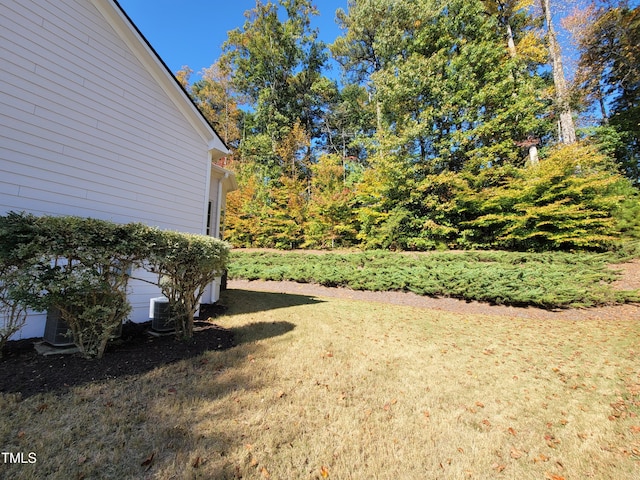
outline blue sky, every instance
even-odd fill
[[[118,0],[120,4],[171,70],[174,73],[186,64],[194,71],[191,81],[199,79],[198,72],[214,63],[221,54],[221,45],[226,40],[228,31],[241,27],[245,21],[244,12],[255,6],[255,0]],[[315,0],[320,14],[312,19],[314,27],[319,28],[320,39],[329,44],[341,33],[335,22],[335,11],[339,8],[347,9],[348,0]],[[564,47],[565,72],[570,78],[575,62],[572,50],[567,44],[566,39],[560,37]],[[327,73],[335,79],[341,75],[337,66],[332,66],[333,70]],[[633,8],[640,4],[640,0],[632,0],[628,3]],[[556,29],[561,30],[560,21],[555,21]]]
[[[197,80],[198,72],[214,63],[221,54],[221,45],[226,40],[228,31],[242,26],[245,21],[244,12],[256,6],[254,0],[118,0],[122,7],[168,66],[174,73],[184,65],[188,65],[194,72],[190,80]],[[316,4],[320,13],[313,21],[314,26],[319,28],[321,39],[328,43],[332,42],[341,32],[335,23],[335,11],[339,8],[347,9],[347,0],[317,0]],[[339,76],[339,72],[334,71],[333,75]]]

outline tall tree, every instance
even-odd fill
[[[377,131],[382,132],[382,107],[375,86],[371,81],[372,75],[383,69],[389,60],[381,47],[380,37],[384,31],[389,31],[386,27],[392,19],[399,0],[348,0],[348,10],[338,9],[335,14],[339,25],[344,31],[344,35],[338,37],[330,47],[333,57],[342,66],[347,82],[353,84],[366,86],[371,100],[375,106]]]
[[[556,33],[553,21],[553,13],[551,7],[550,0],[540,0],[540,5],[544,16],[547,29],[547,42],[552,70],[555,89],[556,106],[558,117],[558,128],[560,141],[564,144],[572,144],[576,142],[576,134],[570,102],[570,96],[565,76],[562,58],[562,54]]]
[[[216,129],[226,144],[234,148],[238,148],[241,135],[240,129],[241,113],[238,107],[238,95],[235,91],[232,81],[231,73],[226,65],[216,62],[208,68],[203,70],[201,79],[195,82],[190,88],[192,96],[200,109]]]
[[[368,94],[364,86],[356,84],[349,84],[339,90],[336,84],[330,91],[325,114],[322,119],[321,129],[324,148],[327,153],[340,155],[345,159],[350,158],[355,159],[364,164],[368,153],[366,147],[367,139],[374,136],[376,129],[375,118],[376,114],[374,106],[369,101]]]
[[[317,121],[319,114],[319,100],[314,88],[317,82],[322,81],[322,69],[326,60],[325,46],[317,39],[317,32],[310,27],[310,17],[319,13],[309,0],[280,0],[276,3],[257,0],[255,8],[245,13],[247,19],[243,27],[230,31],[224,46],[224,61],[229,65],[235,86],[239,92],[245,95],[253,113],[248,115],[247,126],[253,134],[264,134],[270,139],[274,153],[278,141],[285,137],[298,120],[309,134],[316,137]],[[280,20],[281,9],[286,17]]]
[[[380,19],[375,28],[353,30],[368,34],[358,41],[355,35],[345,35],[353,45],[364,45],[372,48],[347,49],[342,64],[353,65],[360,78],[365,78],[375,92],[380,111],[379,122],[383,130],[378,133],[376,154],[371,157],[372,169],[365,174],[365,181],[360,189],[362,236],[368,239],[378,236],[371,246],[410,245],[428,245],[434,230],[439,236],[448,235],[448,226],[435,220],[440,215],[434,202],[425,202],[426,192],[433,192],[429,185],[435,181],[449,185],[437,174],[467,170],[474,172],[504,164],[519,165],[523,163],[523,141],[546,136],[548,129],[544,117],[549,105],[539,99],[546,82],[536,73],[542,56],[531,32],[531,20],[524,8],[503,13],[503,18],[488,11],[481,0],[427,0],[381,1],[354,1],[349,5],[357,8],[359,16],[349,16],[354,25],[358,18],[367,25],[379,14]],[[503,21],[508,23],[514,47],[510,51]],[[522,41],[522,55],[513,54]],[[364,50],[369,56],[360,55]]]
[[[321,119],[326,114],[325,107],[330,82],[322,74],[327,57],[325,45],[317,39],[317,31],[311,28],[311,17],[319,13],[310,0],[288,0],[266,1],[256,0],[256,6],[245,13],[246,20],[243,26],[229,32],[221,62],[230,72],[233,86],[242,97],[241,103],[247,108],[242,117],[242,133],[238,153],[241,171],[240,182],[250,184],[253,191],[251,197],[243,197],[246,202],[260,202],[260,208],[240,204],[236,210],[241,213],[234,218],[240,221],[251,217],[253,242],[257,245],[291,247],[302,243],[302,226],[311,173],[309,165],[313,157],[312,147],[317,144],[321,136]]]
[[[482,2],[454,0],[446,2],[435,0],[413,0],[396,4],[388,30],[380,33],[391,60],[387,67],[372,75],[381,99],[385,122],[392,136],[390,148],[394,151],[402,150],[426,171],[460,170],[467,167],[474,168],[505,163],[521,163],[522,151],[518,144],[531,136],[544,136],[546,128],[540,116],[546,109],[545,103],[540,101],[539,91],[544,87],[543,81],[535,72],[539,60],[528,55],[512,56],[505,49],[503,32],[497,16],[487,15]],[[511,39],[525,38],[518,32]],[[520,28],[525,29],[527,24],[516,24]]]
[[[531,25],[531,20],[526,10],[533,4],[533,0],[484,0],[488,13],[496,17],[500,25],[504,29],[509,53],[512,62],[517,62],[512,69],[511,76],[516,84],[520,80],[526,80],[527,72],[521,72],[523,65],[536,65],[542,62],[544,58],[541,54],[542,46],[531,30],[525,27]],[[531,137],[520,141],[520,144],[528,148],[530,165],[538,164],[538,154],[537,145],[541,140]],[[518,42],[521,48],[516,48],[516,38],[513,25],[520,27],[518,31],[519,35]],[[517,99],[517,92],[513,91],[512,98]]]
[[[582,18],[587,18],[586,27],[577,30],[578,45],[581,53],[578,68],[577,81],[585,99],[599,103],[602,113],[602,123],[611,127],[619,135],[617,144],[613,146],[614,153],[626,174],[635,184],[640,184],[640,137],[639,133],[640,117],[640,7],[630,9],[625,1],[614,7],[607,2],[599,5],[593,4]],[[612,111],[606,110],[607,104]]]

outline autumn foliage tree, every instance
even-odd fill
[[[619,235],[638,235],[638,193],[619,177],[613,157],[631,182],[638,182],[638,9],[630,9],[625,1],[596,0],[576,36],[581,57],[577,75],[581,96],[567,89],[558,29],[561,24],[559,5],[548,0],[351,0],[334,14],[342,32],[327,49],[311,24],[319,9],[308,0],[256,1],[242,26],[229,32],[222,59],[203,73],[202,79],[188,86],[188,69],[180,72],[180,79],[234,152],[225,165],[237,172],[240,190],[229,195],[227,207],[227,239],[240,246],[335,248],[347,246],[420,250],[457,247],[531,249],[607,248]],[[610,112],[583,142],[577,142],[573,121],[596,97]],[[329,52],[341,68],[340,80],[325,76]],[[574,146],[556,149],[558,143]]]
[[[586,10],[578,12],[573,20],[574,32],[580,53],[580,57],[576,78],[578,90],[587,106],[596,103],[601,113],[600,127],[595,136],[602,142],[607,143],[624,172],[636,185],[640,185],[640,137],[639,133],[640,117],[640,39],[640,6],[632,9],[624,2],[620,5],[612,7],[606,3],[598,5],[593,3]]]

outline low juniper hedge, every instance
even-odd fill
[[[426,254],[399,253],[384,251],[370,251],[355,253],[329,253],[321,255],[298,253],[248,252],[233,250],[228,275],[233,279],[289,281],[346,287],[358,290],[381,291],[407,291],[426,296],[449,297],[499,304],[548,308],[586,307],[640,301],[640,292],[614,290],[610,285],[618,276],[607,266],[627,259],[625,253],[551,252],[538,253],[490,251],[442,252]]]
[[[118,224],[109,221],[71,216],[37,216],[30,214],[10,212],[0,218],[0,315],[4,322],[0,334],[0,346],[23,325],[27,308],[39,311],[57,310],[68,326],[74,342],[84,356],[101,358],[109,339],[132,310],[127,297],[128,285],[132,272],[142,268],[154,273],[156,280],[143,279],[160,287],[170,304],[170,311],[174,312],[178,338],[188,338],[192,335],[194,314],[205,287],[225,270],[229,249],[225,243],[211,237],[162,230],[139,223]]]

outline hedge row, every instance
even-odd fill
[[[438,252],[427,254],[408,254],[379,251],[340,254],[330,253],[320,255],[291,253],[249,252],[235,250],[231,255],[229,278],[295,281],[303,283],[316,283],[326,286],[340,286],[358,290],[381,291],[407,291],[426,296],[449,297],[500,304],[549,308],[582,307],[640,301],[640,291],[617,291],[609,285],[618,277],[607,265],[624,259],[624,252],[602,254],[553,252],[535,253],[492,251]]]
[[[5,318],[0,333],[0,346],[25,323],[27,308],[39,311],[57,309],[68,326],[74,342],[85,357],[102,357],[109,338],[132,310],[126,295],[131,272],[141,268],[155,274],[153,281],[167,298],[176,326],[176,336],[185,339],[191,337],[193,330],[193,318],[204,289],[227,268],[229,248],[226,243],[208,236],[165,231],[139,223],[119,224],[102,220],[69,216],[35,216],[31,214],[11,212],[5,216],[0,216],[0,317]]]

